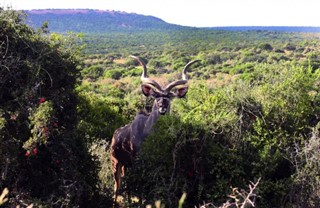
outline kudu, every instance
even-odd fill
[[[188,80],[186,72],[191,65],[199,60],[189,62],[184,68],[182,72],[182,80],[175,81],[162,88],[157,82],[147,77],[147,68],[145,63],[139,58],[135,56],[130,56],[138,61],[143,68],[143,71],[141,77],[143,94],[148,97],[150,96],[154,97],[154,101],[151,112],[147,114],[142,112],[137,113],[132,123],[118,129],[114,132],[111,144],[111,153],[112,169],[115,181],[114,192],[114,203],[117,202],[118,191],[121,184],[121,176],[123,176],[126,168],[131,165],[136,156],[139,151],[141,144],[151,131],[153,125],[157,122],[159,115],[163,115],[170,110],[170,103],[173,98],[181,98],[185,96],[188,90],[187,84]]]

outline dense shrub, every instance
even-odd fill
[[[79,97],[80,101],[77,109],[78,111],[77,113],[80,119],[78,123],[77,133],[79,134],[90,143],[94,141],[94,139],[111,138],[114,130],[125,123],[125,119],[121,115],[122,110],[123,112],[123,107],[126,103],[121,100],[111,99],[105,98],[96,94],[85,92],[80,92]]]
[[[259,197],[257,201],[260,207],[271,207],[284,206],[295,202],[291,200],[291,189],[293,183],[298,187],[302,185],[299,180],[294,178],[296,166],[289,159],[294,150],[288,151],[288,147],[293,147],[299,140],[296,135],[307,138],[311,131],[309,127],[315,126],[319,119],[319,108],[313,106],[320,101],[316,91],[316,82],[319,78],[319,72],[313,72],[312,67],[281,65],[257,65],[252,74],[259,76],[244,81],[238,80],[230,86],[210,90],[204,85],[191,85],[187,99],[174,102],[171,115],[162,117],[154,129],[154,133],[148,137],[144,144],[139,159],[126,177],[127,192],[146,199],[146,203],[160,199],[163,203],[170,207],[175,207],[183,192],[187,193],[186,206],[193,206],[204,201],[211,201],[217,204],[222,203],[231,186],[236,187],[245,187],[248,180],[262,179],[259,189]],[[311,177],[307,179],[314,185],[303,187],[309,190],[317,185],[318,181],[311,181]],[[294,193],[295,199],[304,193]],[[315,198],[308,198],[310,204]],[[317,171],[309,172],[310,176]]]
[[[265,44],[261,44],[260,43],[259,48],[263,50],[272,51],[273,50],[273,46],[272,48],[271,44],[267,43],[263,43]]]
[[[99,65],[95,65],[91,66],[81,71],[82,76],[85,78],[87,78],[95,80],[100,77],[102,77],[104,71],[103,66]]]
[[[104,77],[107,78],[111,78],[117,80],[119,80],[122,76],[122,72],[120,70],[116,69],[109,69],[111,70],[106,70],[104,74]]]
[[[54,34],[50,36],[42,35],[40,31],[36,32],[23,23],[23,14],[12,11],[0,9],[0,94],[0,170],[1,176],[0,189],[9,188],[10,196],[8,206],[12,206],[32,203],[36,206],[59,206],[70,207],[88,204],[95,192],[96,175],[95,170],[85,146],[80,137],[76,136],[75,128],[77,121],[76,109],[77,99],[74,89],[78,72],[78,53],[76,48],[69,38]]]
[[[301,144],[296,143],[292,148],[290,152],[291,154],[291,160],[295,166],[296,170],[295,174],[293,175],[294,179],[294,182],[292,190],[290,194],[293,199],[294,204],[298,207],[316,207],[320,206],[320,183],[319,176],[320,166],[319,162],[320,160],[320,156],[319,152],[320,144],[319,131],[320,123],[318,123],[315,128],[313,128],[309,139],[301,142]]]
[[[292,44],[289,43],[284,46],[284,50],[292,51],[296,50],[296,46]]]

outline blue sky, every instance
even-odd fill
[[[84,8],[122,11],[155,16],[160,18],[167,22],[181,25],[202,27],[209,26],[301,26],[320,26],[320,0],[0,0],[0,6],[10,5],[13,9],[42,9],[53,8],[58,9],[67,8],[69,9]]]

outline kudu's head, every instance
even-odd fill
[[[188,81],[187,75],[186,73],[188,69],[191,65],[199,60],[192,61],[188,63],[187,63],[182,72],[182,79],[180,80],[175,81],[165,86],[166,87],[161,87],[157,82],[147,77],[147,68],[145,63],[138,57],[134,56],[130,56],[130,57],[135,59],[142,65],[143,69],[142,76],[141,74],[142,87],[142,91],[144,95],[148,97],[150,96],[154,97],[157,108],[160,114],[164,115],[166,112],[170,110],[170,104],[172,99],[175,98],[181,98],[185,96],[188,90],[188,88],[186,85]]]

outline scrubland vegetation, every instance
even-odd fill
[[[123,193],[125,206],[142,207],[160,200],[164,207],[178,207],[179,200],[184,193],[183,207],[219,206],[228,201],[232,204],[235,199],[227,196],[235,194],[236,188],[246,190],[250,181],[254,183],[261,179],[255,190],[254,200],[257,207],[319,207],[320,199],[320,143],[319,136],[320,124],[319,67],[320,33],[292,33],[261,31],[222,31],[191,28],[158,32],[128,32],[93,35],[79,35],[71,33],[63,35],[48,32],[46,27],[36,30],[25,25],[23,15],[13,11],[0,11],[0,191],[9,189],[0,199],[3,207],[25,207],[32,204],[36,207],[112,207],[113,181],[108,152],[108,147],[115,129],[131,121],[139,109],[150,109],[151,101],[143,96],[140,90],[140,77],[142,70],[135,61],[127,57],[131,54],[139,56],[147,63],[150,76],[160,83],[166,83],[179,78],[183,66],[190,60],[199,59],[199,63],[193,65],[190,73],[189,91],[186,99],[174,100],[170,115],[162,116],[154,128],[154,132],[144,142],[140,155],[124,179]],[[128,195],[140,198],[140,203],[126,199]]]

